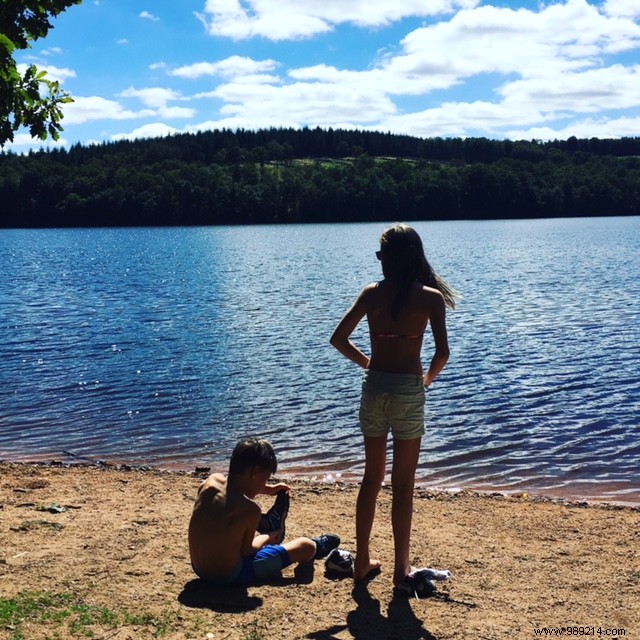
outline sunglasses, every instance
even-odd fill
[[[382,258],[383,254],[381,250],[375,252],[376,257],[378,260],[382,260]]]

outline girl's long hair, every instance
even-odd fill
[[[384,277],[394,281],[397,285],[397,292],[392,307],[392,317],[396,318],[397,312],[407,303],[412,284],[416,281],[426,286],[437,289],[442,293],[445,303],[449,308],[454,309],[458,295],[433,269],[426,258],[422,242],[418,233],[410,226],[403,224],[397,224],[383,232],[380,238],[382,268]]]

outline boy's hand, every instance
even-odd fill
[[[289,486],[283,483],[279,483],[274,485],[265,485],[264,494],[267,495],[274,496],[280,491],[285,491],[288,495],[291,490]]]
[[[282,531],[282,529],[278,529],[268,533],[268,540],[266,544],[272,545],[276,544],[280,544],[280,538]]]

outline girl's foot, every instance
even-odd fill
[[[354,569],[354,582],[365,582],[371,579],[376,575],[381,572],[381,562],[375,560],[360,564],[357,557],[356,557]]]
[[[395,573],[394,575],[393,584],[395,588],[400,584],[406,579],[409,574],[417,570],[417,568],[411,565],[406,572]]]

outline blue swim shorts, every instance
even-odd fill
[[[288,551],[281,545],[266,545],[250,556],[240,559],[234,570],[227,579],[213,579],[201,576],[194,566],[194,571],[200,577],[221,586],[247,586],[273,578],[278,576],[284,568],[292,564]]]
[[[419,374],[391,373],[370,370],[366,370],[363,379],[361,401],[359,415],[361,430],[365,436],[374,437],[386,436],[390,429],[394,438],[410,440],[422,437],[425,431],[424,424],[424,411],[425,393],[423,376]]]

